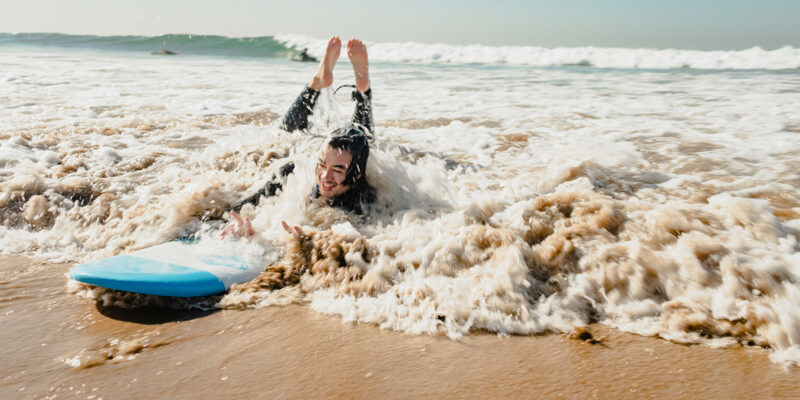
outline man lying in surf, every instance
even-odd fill
[[[352,92],[352,98],[357,102],[351,124],[331,132],[331,138],[319,156],[315,172],[317,184],[311,196],[312,201],[320,201],[328,205],[356,214],[363,213],[363,205],[375,201],[375,190],[368,182],[366,176],[366,167],[369,154],[369,144],[367,139],[373,135],[371,93],[368,70],[368,59],[366,47],[360,40],[350,39],[347,43],[347,52],[354,70],[356,90]],[[341,41],[337,36],[329,40],[326,51],[317,71],[287,112],[281,126],[285,131],[308,130],[308,121],[321,90],[331,86],[333,82],[333,70],[340,53]],[[232,207],[230,213],[234,221],[223,229],[221,236],[232,235],[238,237],[251,237],[254,233],[251,221],[238,215],[238,211],[246,204],[257,205],[261,196],[273,196],[283,187],[278,177],[274,176],[272,180],[261,190]],[[293,172],[295,164],[289,163],[280,168],[280,174],[285,177]],[[292,229],[284,222],[283,227],[291,233]]]

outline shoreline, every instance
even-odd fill
[[[413,336],[372,326],[343,323],[340,318],[318,314],[303,304],[257,309],[186,312],[152,309],[125,310],[111,307],[101,309],[92,301],[66,292],[64,275],[73,264],[53,264],[18,255],[0,255],[0,274],[4,295],[0,307],[4,346],[0,396],[5,399],[63,397],[130,398],[147,393],[168,398],[418,398],[527,398],[534,396],[549,398],[800,398],[800,370],[772,363],[764,349],[743,347],[715,349],[699,345],[680,345],[661,339],[625,333],[596,323],[591,326],[592,334],[605,340],[594,345],[559,334],[500,337],[491,333],[477,332],[456,341],[440,336]]]

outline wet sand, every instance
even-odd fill
[[[0,361],[0,399],[82,398],[87,399],[147,398],[196,399],[237,398],[579,398],[726,398],[800,398],[800,369],[786,369],[770,361],[766,349],[737,347],[725,349],[679,345],[661,339],[628,334],[596,324],[590,328],[596,337],[605,337],[601,344],[592,345],[561,334],[505,337],[477,332],[456,342],[445,337],[413,336],[369,326],[343,323],[339,317],[321,315],[302,305],[243,310],[177,311],[153,308],[130,310],[99,306],[93,301],[67,293],[65,274],[73,264],[55,264],[16,255],[0,257]]]

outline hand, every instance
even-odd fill
[[[224,239],[229,234],[237,238],[246,237],[249,241],[255,233],[249,218],[242,218],[239,214],[232,210],[230,213],[234,221],[230,223],[220,232],[220,237]]]
[[[303,233],[302,229],[298,226],[291,226],[291,227],[284,221],[282,221],[282,226],[287,233],[291,235],[296,234],[299,236],[303,234]]]

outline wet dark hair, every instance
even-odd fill
[[[351,161],[346,174],[343,184],[349,186],[359,183],[366,182],[366,167],[369,156],[369,144],[366,136],[363,131],[353,124],[336,130],[332,133],[332,137],[328,143],[333,149],[344,150],[348,151],[351,155]]]

